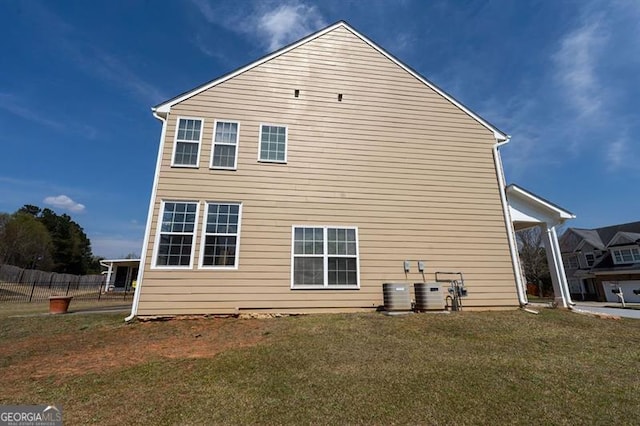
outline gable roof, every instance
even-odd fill
[[[638,222],[634,222],[609,226],[605,227],[591,229],[569,228],[564,233],[572,232],[583,238],[584,241],[599,249],[604,249],[612,244],[616,240],[625,240],[631,243],[636,242],[640,236],[640,221]],[[576,248],[576,250],[582,247],[582,241]]]
[[[572,230],[584,240],[575,248],[578,249],[582,247],[584,242],[588,243],[592,246],[598,249],[603,249],[607,246],[603,242],[600,236],[596,230],[582,229],[572,228]]]
[[[611,240],[608,245],[609,247],[613,246],[617,246],[633,244],[640,244],[640,233],[629,232],[619,231],[615,235]]]
[[[179,95],[153,107],[152,112],[160,114],[165,114],[169,112],[171,107],[189,98],[209,89],[253,68],[290,51],[301,45],[318,38],[338,28],[344,28],[350,32],[414,77],[450,102],[473,119],[493,133],[497,141],[507,141],[511,137],[481,117],[433,83],[405,64],[400,61],[392,55],[356,30],[343,20],[338,22],[318,31],[261,58],[245,66]]]

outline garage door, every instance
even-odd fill
[[[640,290],[640,281],[606,281],[602,283],[605,294],[607,302],[619,302],[618,297],[611,291],[619,287],[622,291],[624,296],[625,302],[632,303],[640,303],[640,295],[635,295],[632,290]]]

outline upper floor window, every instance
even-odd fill
[[[592,267],[594,265],[595,261],[595,257],[594,253],[585,253],[585,257],[586,263],[588,267]]]
[[[565,266],[566,267],[570,269],[579,269],[579,263],[576,255],[574,254],[568,254],[563,257],[563,262]]]
[[[271,125],[266,125],[262,124],[260,128],[260,138],[259,161],[270,162],[275,162],[286,163],[287,159],[287,128],[283,126]]]
[[[158,239],[156,242],[156,266],[186,267],[190,268],[194,245],[194,237],[197,218],[198,202],[175,202],[163,202],[162,212],[159,218],[160,226]]]
[[[614,264],[624,264],[629,263],[640,262],[640,250],[636,247],[624,247],[626,248],[611,249],[613,258],[614,260]]]
[[[236,170],[237,166],[238,143],[239,131],[239,123],[233,122],[216,121],[215,124],[213,144],[211,164],[212,169],[213,168]]]
[[[203,122],[201,119],[189,118],[178,118],[178,124],[175,139],[173,159],[172,166],[198,167],[200,144],[202,137],[202,126]]]
[[[359,284],[358,271],[358,261],[357,228],[315,227],[293,227],[293,241],[292,287],[357,288]]]
[[[202,253],[201,264],[202,267],[237,267],[238,263],[238,250],[239,238],[241,205],[236,203],[207,203],[207,210],[205,227],[203,233],[203,240],[201,248]]]

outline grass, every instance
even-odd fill
[[[13,302],[7,303],[0,303],[0,319],[13,316],[47,314],[49,310],[49,300],[42,300],[29,303],[17,303]],[[121,297],[116,299],[113,298],[109,299],[105,298],[101,300],[81,300],[72,299],[68,309],[70,313],[92,310],[119,308],[127,307],[130,308],[132,302],[131,298],[125,300]]]
[[[121,315],[82,315],[0,319],[0,404],[34,404],[57,403],[63,406],[65,424],[105,423],[117,424],[479,424],[637,424],[637,399],[640,392],[639,362],[640,330],[638,321],[603,319],[550,309],[536,316],[519,311],[483,313],[464,312],[448,315],[419,315],[389,317],[378,314],[321,315],[268,319],[210,319],[124,324]]]

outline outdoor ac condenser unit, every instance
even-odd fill
[[[420,282],[414,284],[415,300],[415,307],[416,311],[445,310],[445,300],[441,285],[437,283],[430,283]]]
[[[386,311],[411,311],[410,283],[383,283],[383,293],[384,307]]]

